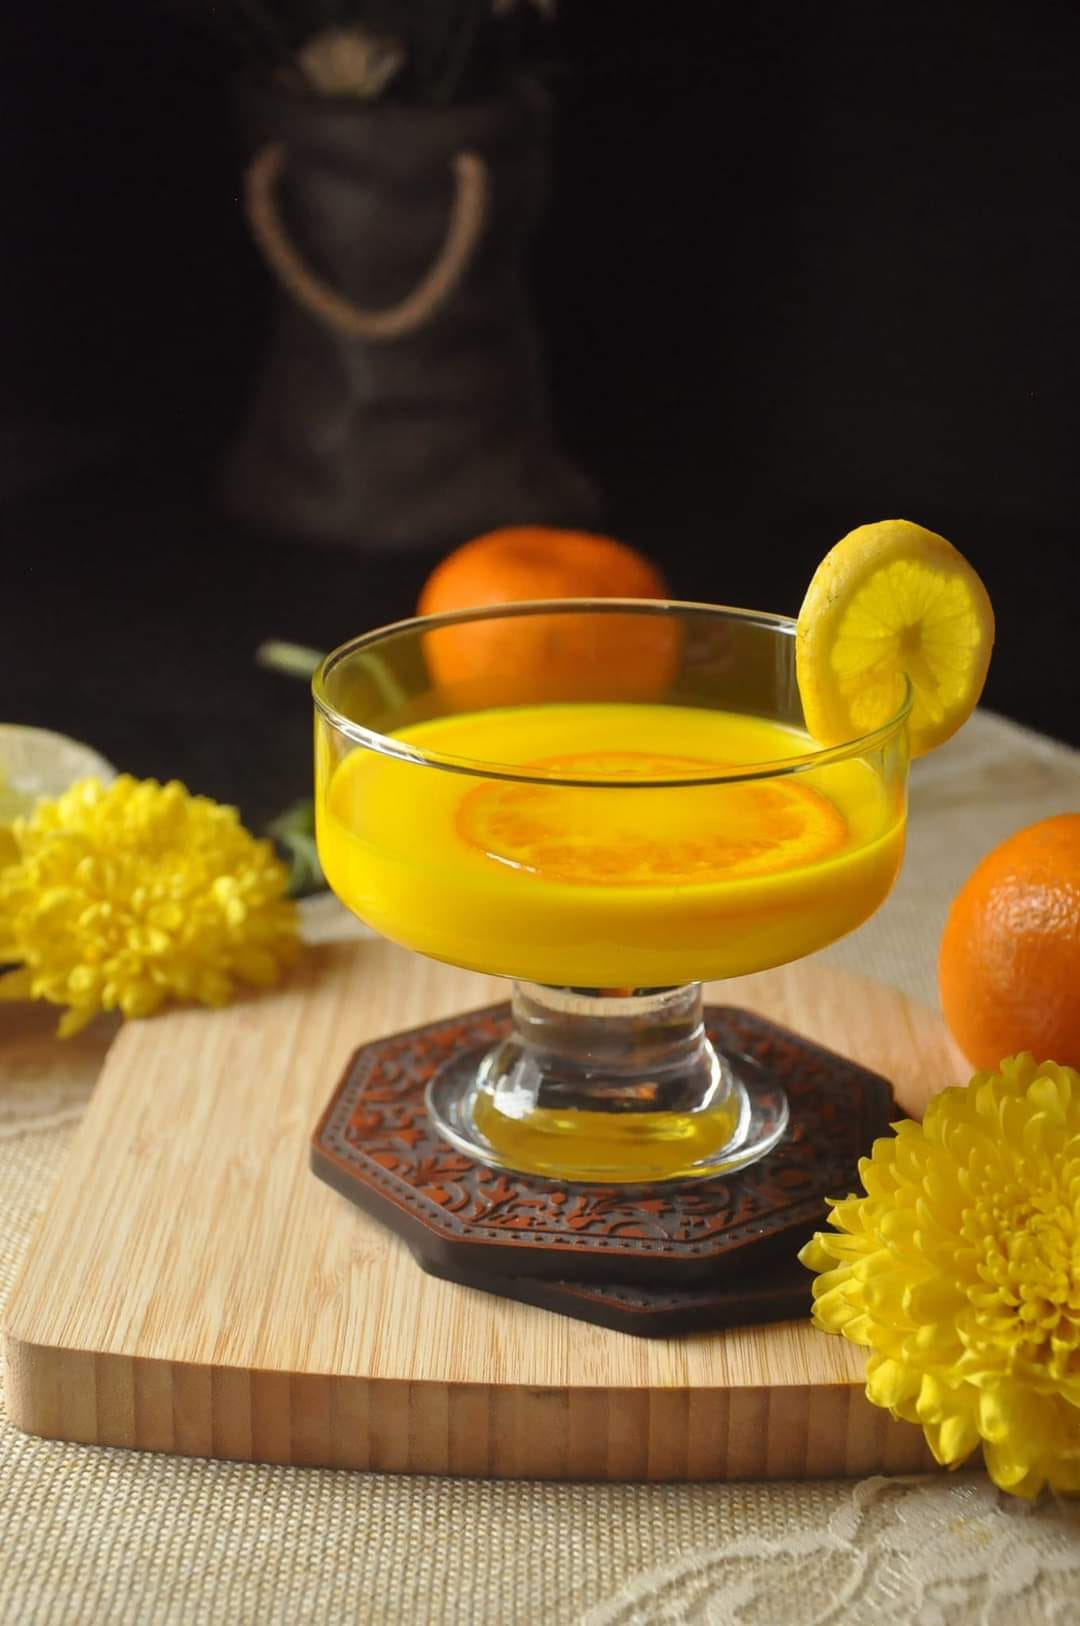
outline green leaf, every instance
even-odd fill
[[[312,799],[304,799],[292,805],[270,823],[268,833],[280,849],[288,869],[290,895],[297,897],[328,889],[319,862],[315,836],[314,805]]]

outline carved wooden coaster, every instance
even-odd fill
[[[746,1261],[747,1269],[736,1273],[736,1279],[714,1287],[702,1286],[668,1292],[659,1287],[549,1280],[526,1275],[474,1276],[420,1259],[427,1272],[455,1282],[623,1332],[660,1338],[759,1323],[806,1318],[810,1313],[812,1277],[793,1255],[759,1262],[752,1255]]]
[[[729,1177],[680,1186],[633,1189],[608,1186],[569,1188],[492,1169],[474,1162],[440,1140],[429,1127],[423,1096],[437,1069],[496,1042],[510,1031],[509,1007],[500,1005],[413,1029],[365,1045],[354,1054],[313,1135],[311,1157],[314,1173],[402,1235],[423,1268],[441,1277],[628,1330],[661,1334],[806,1314],[810,1280],[792,1260],[801,1240],[825,1220],[825,1199],[856,1189],[858,1160],[899,1114],[887,1080],[752,1013],[719,1006],[706,1011],[709,1034],[721,1052],[783,1086],[792,1112],[786,1136],[765,1160]]]

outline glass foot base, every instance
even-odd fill
[[[716,1178],[748,1166],[768,1154],[782,1138],[788,1122],[788,1102],[783,1088],[767,1076],[757,1075],[751,1061],[743,1072],[741,1064],[714,1055],[720,1085],[716,1102],[690,1111],[612,1110],[608,1103],[601,1107],[530,1104],[519,1099],[522,1114],[514,1116],[513,1093],[499,1089],[499,1052],[471,1052],[449,1059],[434,1077],[427,1089],[427,1110],[434,1129],[457,1150],[490,1167],[572,1185],[587,1184],[650,1186]]]
[[[569,1184],[650,1186],[720,1177],[764,1157],[782,1137],[789,1117],[785,1093],[748,1058],[730,1059],[717,1053],[706,1032],[700,984],[666,989],[559,989],[517,982],[512,993],[512,1033],[485,1053],[450,1058],[427,1089],[427,1108],[431,1122],[446,1142],[488,1166]]]

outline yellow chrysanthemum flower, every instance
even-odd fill
[[[0,999],[40,998],[68,1007],[58,1027],[62,1037],[75,1033],[100,1011],[118,1010],[128,1017],[148,1017],[168,998],[224,1005],[238,984],[269,985],[298,950],[295,906],[285,898],[286,873],[269,842],[254,839],[241,824],[236,810],[191,794],[179,783],[140,782],[124,775],[105,787],[95,778],[84,779],[13,826],[19,859],[0,872],[0,963],[16,963],[19,968],[0,978]]]
[[[923,1123],[901,1122],[893,1139],[879,1139],[859,1167],[865,1194],[833,1203],[830,1221],[840,1234],[820,1233],[801,1251],[802,1262],[820,1274],[814,1285],[814,1323],[868,1348],[867,1396],[896,1416],[921,1425],[937,1462],[955,1468],[981,1443],[990,1476],[1001,1489],[1031,1498],[1046,1484],[1058,1492],[1080,1492],[1080,1073],[1024,1055],[1003,1062],[1000,1073],[977,1073],[966,1087],[945,1090],[930,1103]]]

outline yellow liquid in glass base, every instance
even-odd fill
[[[888,894],[901,862],[904,827],[903,794],[861,758],[748,784],[695,785],[664,789],[584,788],[490,780],[402,761],[358,747],[332,770],[319,752],[318,847],[328,881],[340,898],[378,932],[424,954],[468,968],[555,986],[606,989],[662,987],[747,973],[796,959],[831,942],[868,918]],[[812,748],[805,735],[777,724],[721,711],[658,705],[580,703],[507,708],[428,721],[400,731],[401,740],[453,757],[544,768],[548,773],[627,780],[684,775],[799,756]]]
[[[520,1122],[500,1113],[494,1105],[480,1097],[472,1116],[477,1129],[509,1167],[538,1176],[592,1183],[625,1181],[648,1182],[684,1178],[722,1152],[731,1140],[739,1118],[736,1108],[727,1104],[698,1113],[659,1112],[626,1116],[583,1110],[558,1112],[540,1107]],[[724,1172],[722,1163],[709,1166],[711,1176]]]

